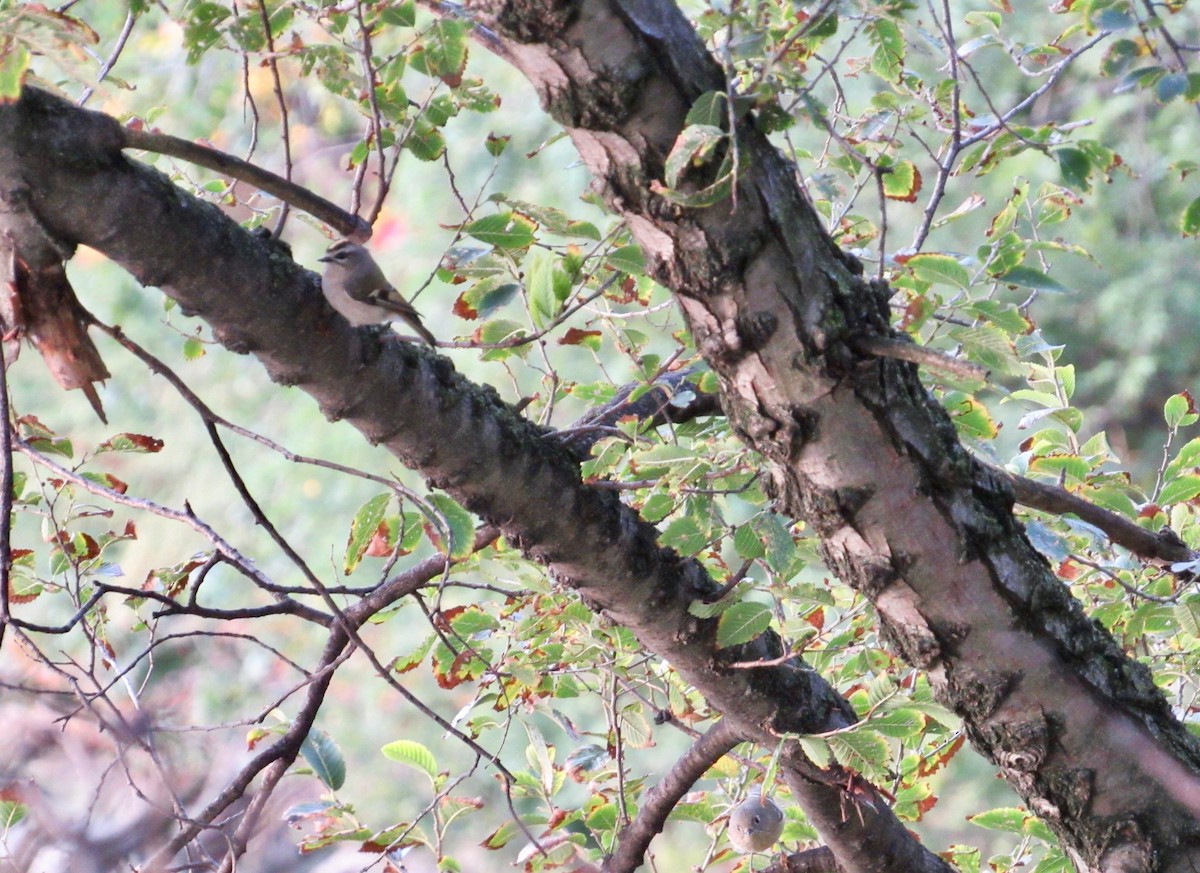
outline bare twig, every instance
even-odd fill
[[[263,191],[303,210],[328,225],[347,238],[360,243],[370,239],[372,229],[366,221],[345,211],[331,202],[271,172],[216,149],[166,134],[122,127],[125,148],[140,149],[179,158],[252,185]]]

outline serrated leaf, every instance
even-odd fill
[[[606,747],[592,743],[577,747],[569,753],[563,765],[570,771],[576,771],[589,772],[597,770],[606,764],[612,758]]]
[[[380,22],[390,25],[401,27],[414,27],[416,22],[415,4],[410,0],[400,3],[389,3],[380,10]]]
[[[1187,93],[1189,86],[1188,74],[1183,72],[1171,72],[1159,79],[1155,86],[1155,97],[1161,103],[1167,103]]]
[[[833,754],[826,739],[815,736],[802,735],[798,737],[798,741],[806,756],[814,762],[820,768],[826,768],[833,762]]]
[[[727,95],[720,91],[710,91],[701,95],[695,102],[685,118],[684,126],[703,125],[721,127],[727,116]]]
[[[537,225],[525,216],[510,212],[502,212],[469,222],[462,227],[462,232],[486,244],[507,250],[522,250],[528,248],[535,240],[534,231]]]
[[[1164,420],[1170,428],[1178,428],[1189,413],[1191,405],[1188,397],[1183,394],[1174,394],[1164,404]]]
[[[1024,810],[1013,808],[996,808],[967,818],[971,823],[986,829],[1020,834],[1024,834],[1025,821],[1032,816]]]
[[[614,250],[605,257],[606,265],[619,272],[640,276],[645,273],[645,265],[644,256],[639,246],[631,245]]]
[[[922,176],[914,163],[907,160],[901,160],[891,167],[882,177],[882,181],[885,198],[911,203],[916,201],[918,193],[922,186]]]
[[[788,569],[796,555],[795,545],[791,532],[780,516],[773,513],[763,513],[752,519],[749,525],[763,542],[768,565],[777,572],[782,572]]]
[[[435,127],[424,119],[418,119],[409,135],[404,141],[403,145],[419,160],[426,162],[431,162],[439,159],[446,149],[446,143],[443,134]]]
[[[425,773],[429,778],[431,783],[436,781],[438,770],[435,756],[427,747],[418,742],[410,740],[397,740],[383,746],[381,750],[382,754],[389,759],[413,768]]]
[[[1024,266],[1017,266],[997,277],[998,281],[1008,284],[1031,288],[1037,290],[1055,293],[1070,293],[1071,289],[1044,273],[1036,269]]]
[[[638,703],[627,707],[621,711],[620,716],[622,728],[622,741],[634,749],[645,749],[653,746],[653,729],[645,714],[642,705]]]
[[[414,66],[431,76],[446,79],[453,79],[461,75],[465,67],[467,58],[467,35],[471,26],[467,20],[446,16],[435,20],[426,33],[420,63],[424,68],[419,67],[414,58]]]
[[[653,183],[651,187],[653,191],[673,203],[681,207],[699,209],[708,207],[727,199],[733,191],[734,175],[731,170],[723,173],[714,183],[697,191],[686,191]]]
[[[904,69],[904,59],[906,46],[903,34],[895,22],[886,18],[878,18],[868,28],[868,35],[876,48],[871,59],[871,68],[879,76],[889,82],[899,81]]]
[[[460,559],[470,555],[474,547],[474,519],[468,511],[446,494],[434,494],[428,499],[433,503],[448,526],[451,540],[446,550],[451,558]]]
[[[986,406],[970,395],[958,391],[948,392],[942,403],[950,415],[956,427],[960,432],[977,439],[984,440],[994,439],[999,434],[999,426],[992,417]]]
[[[888,737],[899,739],[907,739],[919,736],[925,729],[927,721],[924,715],[913,709],[899,707],[899,708],[887,710],[870,718],[866,724],[872,729]]]
[[[965,289],[970,285],[970,277],[966,269],[953,257],[940,254],[922,254],[911,257],[906,264],[920,280],[936,284],[946,284]]]
[[[1169,505],[1189,500],[1200,494],[1200,476],[1193,474],[1187,474],[1167,482],[1159,495],[1157,502],[1162,505]]]
[[[754,529],[748,524],[741,524],[734,531],[734,546],[739,556],[745,560],[752,560],[763,557],[766,553],[762,540]]]
[[[734,605],[737,601],[729,597],[725,597],[712,603],[697,599],[690,602],[688,608],[689,614],[701,619],[709,619],[719,615]]]
[[[890,748],[883,736],[868,727],[831,735],[827,738],[831,748],[839,763],[859,771],[870,772],[878,770],[886,766],[890,760]]]
[[[1181,628],[1195,639],[1200,639],[1200,597],[1193,596],[1176,603],[1173,608],[1174,619]]]
[[[404,673],[409,671],[419,664],[429,653],[434,643],[437,639],[437,635],[432,633],[425,638],[423,642],[407,655],[401,655],[396,657],[388,667],[398,673]]]
[[[370,543],[383,519],[392,497],[391,492],[383,492],[370,499],[361,506],[352,521],[344,558],[343,572],[346,576],[352,574],[362,560]]]
[[[486,849],[495,851],[502,848],[517,836],[521,835],[522,831],[516,822],[509,820],[504,823],[478,844]]]
[[[661,544],[675,549],[681,554],[687,556],[694,555],[707,545],[708,539],[707,532],[703,531],[696,520],[689,516],[685,516],[674,519],[660,535]]]
[[[316,775],[326,786],[335,791],[341,788],[345,780],[346,770],[344,757],[334,740],[325,732],[314,727],[302,743],[301,753]]]
[[[765,604],[744,601],[735,604],[723,612],[718,620],[716,648],[726,648],[748,642],[765,632],[770,624],[772,612]]]

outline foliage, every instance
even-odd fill
[[[688,733],[713,715],[691,686],[545,576],[449,497],[421,492],[384,474],[316,461],[336,493],[313,524],[342,554],[328,566],[282,557],[299,538],[288,506],[262,510],[245,494],[268,492],[275,476],[297,476],[294,455],[260,438],[261,454],[225,461],[224,476],[252,466],[239,509],[212,523],[154,493],[162,420],[97,440],[63,427],[52,405],[29,402],[34,412],[16,417],[12,568],[7,601],[29,664],[6,669],[6,681],[95,701],[123,695],[163,706],[166,686],[182,673],[197,720],[238,726],[249,746],[287,731],[299,708],[293,691],[312,682],[319,647],[293,616],[268,609],[285,598],[343,610],[432,556],[445,556],[445,571],[373,616],[369,650],[392,691],[418,704],[424,723],[359,696],[344,708],[332,697],[294,768],[319,794],[287,809],[304,853],[342,844],[395,860],[421,846],[446,870],[479,867],[479,852],[536,870],[566,869],[607,852]],[[1195,123],[1200,84],[1179,47],[1200,41],[1180,2],[1146,10],[1123,2],[1066,3],[1020,15],[1005,0],[935,9],[908,3],[827,2],[809,7],[766,1],[693,5],[697,30],[726,68],[730,89],[697,99],[655,190],[678,208],[706,208],[735,198],[740,159],[729,120],[752,115],[793,160],[832,237],[891,285],[895,324],[921,346],[986,367],[988,380],[938,374],[929,381],[970,448],[1014,472],[1054,484],[1154,531],[1167,524],[1191,547],[1200,546],[1200,438],[1187,435],[1199,414],[1185,384],[1172,385],[1162,407],[1160,464],[1148,477],[1135,476],[1077,404],[1077,366],[1038,315],[1047,296],[1061,312],[1094,294],[1070,273],[1111,253],[1085,241],[1108,186],[1144,178],[1114,127],[1097,136],[1080,107],[1123,96],[1158,130]],[[30,3],[0,13],[0,99],[13,99],[24,76],[55,82],[72,97],[92,92],[97,71],[82,45],[121,61],[99,91],[109,109],[149,122],[199,125],[208,139],[273,150],[270,160],[291,166],[298,139],[350,138],[343,156],[320,167],[376,219],[376,238],[450,207],[435,256],[422,251],[409,279],[436,333],[460,338],[455,364],[524,405],[527,418],[561,429],[632,382],[634,398],[662,375],[696,367],[673,403],[717,390],[663,290],[651,281],[628,231],[593,208],[521,177],[548,142],[524,155],[510,146],[519,129],[483,130],[506,101],[504,74],[485,72],[469,18],[435,17],[413,4],[189,3],[171,11],[133,3],[129,21],[146,54],[192,65],[254,108],[252,129],[216,95],[208,108],[165,106],[128,89],[154,73],[125,47],[111,4],[82,2],[59,14]],[[801,740],[816,763],[837,762],[889,793],[898,816],[917,828],[942,801],[939,775],[965,746],[957,719],[933,700],[927,680],[884,647],[869,606],[825,571],[812,530],[776,513],[759,476],[760,464],[719,416],[656,428],[630,417],[610,426],[581,468],[587,481],[613,490],[661,531],[660,543],[701,561],[715,579],[741,579],[725,599],[691,606],[694,616],[719,617],[718,645],[735,647],[772,627],[852,702],[863,721],[849,729]],[[1029,533],[1088,612],[1142,661],[1193,728],[1200,666],[1200,599],[1187,566],[1147,567],[1078,519],[1029,512]],[[721,759],[669,820],[695,869],[729,869],[721,817],[771,759],[746,749]],[[1070,869],[1046,824],[1005,797],[995,809],[953,808],[975,826],[942,838],[984,841],[979,829],[1011,836],[985,861],[993,869]],[[1165,225],[1194,238],[1200,226],[1195,164],[1174,159]],[[200,181],[176,166],[175,180],[261,225],[279,214],[236,186]],[[143,515],[190,530],[170,556],[136,573]],[[192,384],[208,337],[187,322],[169,362]],[[254,660],[238,689],[197,675],[210,660]],[[18,830],[26,807],[0,789],[4,834]],[[369,754],[352,747],[365,729],[356,707],[387,733]],[[799,808],[789,807],[787,841],[815,839]],[[394,190],[418,173],[437,206]],[[977,848],[946,847],[963,870],[982,867]],[[276,543],[235,530],[250,516]],[[1168,158],[1178,146],[1164,141],[1149,157]],[[388,774],[371,788],[355,772]],[[134,413],[113,396],[116,421]],[[253,398],[232,418],[253,419]]]

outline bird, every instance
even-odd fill
[[[740,853],[764,853],[769,851],[779,839],[783,830],[784,816],[782,809],[769,797],[763,799],[760,788],[751,789],[746,799],[737,805],[729,815],[728,836],[731,843]]]
[[[340,240],[330,245],[319,261],[326,264],[322,277],[322,291],[328,303],[354,326],[378,324],[401,320],[417,332],[423,341],[432,346],[436,344],[436,338],[423,324],[417,311],[389,282],[368,250],[362,246],[347,240]]]

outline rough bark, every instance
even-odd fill
[[[676,292],[700,351],[721,378],[725,410],[744,440],[766,457],[773,490],[783,510],[805,519],[819,532],[828,566],[875,604],[886,636],[910,662],[928,672],[941,698],[961,715],[972,742],[1001,768],[1009,781],[1087,868],[1193,870],[1200,864],[1200,752],[1153,685],[1150,674],[1087,617],[1031,546],[1011,514],[1011,488],[964,452],[946,415],[922,386],[913,364],[856,355],[854,338],[888,333],[887,289],[863,280],[858,264],[835,249],[796,182],[795,171],[747,119],[738,132],[740,163],[736,200],[697,210],[680,209],[652,192],[687,112],[703,92],[726,90],[722,74],[677,8],[664,0],[587,0],[552,4],[483,1],[467,4],[474,17],[504,40],[504,54],[534,83],[547,110],[566,126],[611,207],[627,219],[655,276]]]

